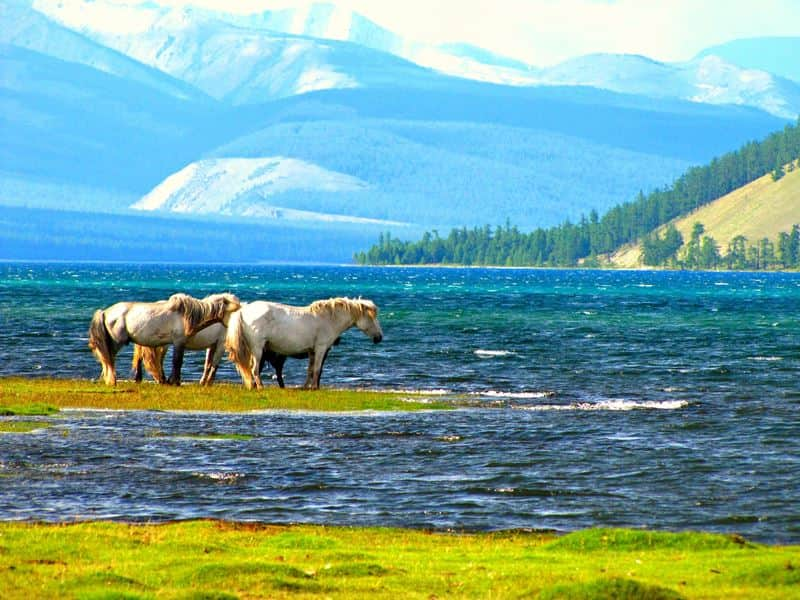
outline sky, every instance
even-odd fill
[[[597,52],[641,54],[657,60],[670,62],[687,60],[706,47],[739,38],[763,36],[800,36],[800,0],[332,0],[334,4],[353,9],[385,27],[410,38],[430,43],[467,42],[519,59],[536,66],[548,66],[574,56]],[[308,4],[306,0],[159,0],[163,4],[183,5],[189,4],[231,11],[248,12]]]

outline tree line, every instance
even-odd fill
[[[635,200],[615,206],[601,218],[594,209],[576,223],[566,222],[557,226],[524,233],[509,224],[493,228],[489,226],[454,229],[444,238],[436,231],[426,232],[419,241],[403,241],[393,238],[390,233],[382,234],[376,244],[366,251],[357,253],[354,258],[358,264],[418,264],[435,263],[475,265],[540,266],[575,266],[580,262],[586,266],[598,264],[597,256],[610,253],[626,243],[632,243],[679,216],[690,212],[768,173],[775,179],[781,178],[800,156],[800,117],[795,125],[790,125],[760,141],[751,141],[734,151],[712,160],[708,165],[690,168],[671,185],[646,195],[641,192]]]
[[[645,265],[698,270],[720,269],[743,270],[800,269],[800,225],[794,224],[789,232],[780,232],[775,242],[765,237],[751,244],[744,235],[739,235],[730,240],[724,253],[714,238],[705,234],[705,229],[702,223],[697,222],[693,226],[689,242],[684,246],[683,237],[673,225],[668,226],[664,233],[663,237],[656,234],[646,237],[642,244],[642,261]]]

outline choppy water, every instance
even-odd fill
[[[96,378],[100,368],[86,347],[86,332],[93,309],[124,299],[159,300],[178,290],[200,296],[217,291],[235,291],[243,300],[270,299],[299,304],[334,295],[367,296],[379,304],[385,341],[376,347],[356,329],[345,335],[326,363],[323,386],[418,389],[470,394],[476,408],[451,412],[325,415],[312,413],[217,414],[66,412],[52,419],[56,426],[32,434],[0,436],[0,519],[51,519],[100,518],[156,520],[207,516],[246,520],[494,529],[517,527],[572,529],[600,524],[736,532],[763,541],[800,542],[800,275],[549,271],[470,269],[374,269],[282,266],[242,267],[0,264],[0,375]],[[198,440],[187,436],[208,432],[249,434],[248,440]],[[289,386],[304,380],[305,363],[291,360],[285,369]],[[197,379],[203,357],[197,352],[184,367],[185,380]],[[219,377],[235,381],[235,371],[225,363]]]

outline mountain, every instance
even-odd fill
[[[709,203],[692,212],[673,221],[685,242],[689,241],[694,223],[702,223],[705,229],[704,235],[714,238],[722,252],[726,253],[730,242],[735,236],[744,235],[751,245],[766,237],[774,243],[780,233],[789,231],[794,224],[800,224],[800,182],[800,165],[794,163],[792,171],[776,181],[768,174]],[[611,263],[622,268],[635,268],[641,266],[641,244],[625,245],[611,256]],[[661,232],[666,228],[662,227],[657,231]]]
[[[613,92],[584,86],[509,86],[451,77],[363,45],[271,31],[259,22],[236,22],[209,11],[166,9],[155,3],[61,3],[39,0],[35,3],[65,17],[61,25],[27,12],[4,33],[12,43],[0,46],[0,140],[0,205],[62,211],[36,212],[41,241],[66,238],[103,212],[102,223],[120,222],[107,231],[92,226],[84,244],[71,242],[62,249],[76,257],[92,246],[101,258],[109,248],[142,250],[140,242],[129,239],[139,227],[168,230],[163,223],[173,218],[181,241],[151,239],[166,260],[197,242],[191,223],[215,224],[238,244],[237,226],[292,229],[294,235],[261,235],[273,241],[264,254],[289,257],[292,239],[309,241],[319,261],[349,255],[362,246],[367,232],[389,228],[403,236],[425,228],[511,222],[525,228],[553,225],[607,208],[669,183],[685,169],[783,126],[784,121],[759,110]],[[520,66],[470,46],[448,47],[449,56],[480,62],[487,69],[516,69]],[[394,37],[351,16],[348,35],[390,46]],[[231,244],[219,244],[218,261],[243,257]],[[313,31],[331,36],[337,18],[333,13]],[[25,249],[37,244],[35,232],[26,230]]]
[[[423,85],[432,78],[427,70],[391,55],[377,52],[355,44],[282,34],[260,29],[245,28],[222,20],[214,13],[189,8],[175,9],[141,7],[149,24],[143,31],[135,28],[128,32],[93,29],[91,23],[78,25],[80,31],[98,42],[196,87],[216,99],[233,104],[262,103],[273,99],[321,90],[393,84],[398,81]]]
[[[368,191],[369,185],[354,177],[330,171],[308,162],[279,156],[264,158],[233,158],[207,159],[195,162],[169,177],[131,207],[135,210],[154,211],[199,215],[222,215],[246,218],[261,218],[350,223],[366,223],[398,226],[402,223],[361,218],[344,214],[327,214],[312,210],[296,210],[274,204],[293,192],[334,194],[338,192]]]
[[[752,137],[759,137],[782,123],[759,112],[733,108],[717,108],[683,102],[667,103],[584,88],[515,88],[462,81],[448,90],[332,90],[304,95],[245,110],[263,115],[263,125],[205,154],[205,158],[250,159],[283,156],[363,181],[365,188],[335,191],[289,189],[269,196],[270,207],[407,223],[428,227],[510,221],[524,228],[556,224],[567,218],[576,219],[594,209],[599,211],[670,181],[691,164],[705,160]],[[198,211],[208,201],[197,197]],[[215,195],[201,187],[201,194]]]
[[[183,99],[204,100],[204,95],[199,90],[158,70],[142,64],[121,53],[114,51],[52,21],[20,0],[0,0],[0,22],[4,23],[0,31],[0,44],[10,45],[31,50],[64,61],[81,64],[115,76],[149,86],[161,92]]]
[[[286,50],[273,46],[285,34],[298,45],[301,38],[313,38],[318,45],[321,40],[346,42],[399,57],[446,74],[489,82],[518,85],[532,83],[531,70],[522,63],[471,45],[459,44],[436,46],[404,38],[349,9],[328,3],[313,3],[299,7],[242,14],[190,8],[171,8],[152,2],[117,2],[78,0],[67,4],[56,0],[36,0],[35,7],[50,17],[106,45],[181,78],[192,70],[170,62],[170,55],[186,49],[184,37],[197,35],[194,29],[205,23],[223,23],[232,26],[227,37],[208,43],[213,49],[212,54],[203,54],[203,48],[193,50],[200,53],[193,65],[195,69],[212,60],[224,62],[213,53],[243,52],[252,57],[253,69],[271,68],[271,62],[290,63],[300,50],[293,46]],[[333,49],[323,45],[321,55],[306,69],[321,75],[312,88],[307,81],[298,88],[304,90],[355,86],[364,82],[357,76],[352,82],[334,75],[353,68],[357,63],[340,63]],[[254,36],[274,38],[272,46],[254,40]],[[237,46],[233,41],[238,33],[248,39]],[[129,23],[125,29],[112,25],[121,22]],[[215,76],[226,74],[224,68],[219,68]]]
[[[757,37],[735,40],[707,48],[700,52],[696,58],[703,58],[707,56],[718,56],[724,60],[744,68],[766,71],[785,78],[800,82],[800,66],[797,59],[800,54],[800,37]]]
[[[192,144],[198,142],[196,123],[211,117],[215,107],[190,102],[162,93],[150,86],[102,72],[77,63],[67,62],[15,46],[0,44],[0,120],[4,134],[0,140],[0,153],[3,171],[114,189],[141,190],[149,181],[158,180],[193,155]]]
[[[800,113],[800,84],[774,75],[766,71],[742,68],[715,55],[709,55],[684,63],[662,63],[639,55],[611,54],[593,54],[575,58],[541,71],[536,78],[539,83],[550,85],[584,85],[625,93],[668,98],[676,98],[700,103],[754,106],[782,118],[793,119]]]

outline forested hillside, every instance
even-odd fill
[[[707,166],[691,168],[674,182],[673,186],[645,195],[641,192],[636,200],[614,207],[601,218],[595,210],[575,224],[568,222],[553,228],[540,228],[525,234],[509,224],[494,230],[490,227],[453,229],[444,239],[436,232],[426,233],[419,242],[400,241],[387,234],[381,236],[377,245],[354,256],[359,264],[423,264],[427,263],[553,266],[572,266],[581,261],[588,265],[595,263],[597,256],[610,253],[626,243],[632,243],[679,216],[690,212],[768,173],[777,180],[784,175],[784,169],[800,156],[800,119],[794,126],[790,125],[759,142],[749,142],[737,150],[714,159]]]

